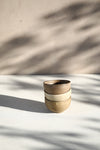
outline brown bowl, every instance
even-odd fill
[[[44,84],[45,99],[45,103],[48,109],[54,112],[60,113],[61,112],[62,112],[68,108],[71,102],[71,82],[68,80],[47,80],[49,81],[45,81]]]
[[[69,106],[71,102],[71,96],[68,100],[64,101],[57,102],[53,101],[50,101],[45,98],[45,103],[48,109],[52,111],[53,112],[59,113],[65,111]]]

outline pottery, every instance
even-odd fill
[[[54,112],[59,113],[65,111],[69,106],[71,102],[71,81],[67,80],[47,80],[49,81],[44,81],[44,87],[45,99],[45,103],[48,109]]]

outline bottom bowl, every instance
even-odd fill
[[[59,113],[65,111],[69,106],[71,102],[71,96],[70,98],[64,101],[53,101],[47,100],[45,97],[45,103],[48,109],[52,111],[53,112]]]

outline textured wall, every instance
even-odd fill
[[[100,73],[100,1],[94,0],[69,0],[71,1],[65,0],[6,0],[0,0],[0,74],[55,74],[60,73],[58,74],[71,73]]]

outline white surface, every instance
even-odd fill
[[[0,76],[0,150],[50,150],[48,149],[59,150],[100,150],[100,75],[67,75],[65,76],[60,76]],[[45,107],[44,102],[44,94],[42,84],[43,81],[50,79],[67,79],[71,80],[72,84],[72,101],[70,107],[65,112],[58,114],[49,112],[49,110]]]

